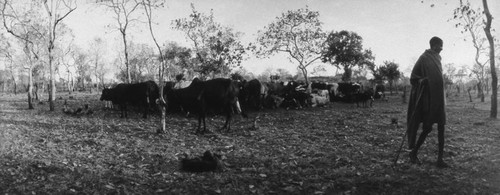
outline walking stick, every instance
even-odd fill
[[[415,105],[414,109],[410,118],[410,123],[414,123],[414,117],[417,109],[419,105],[422,94],[424,90],[424,86],[423,85],[419,85],[419,91],[417,99]],[[397,152],[395,160],[394,158],[393,166],[395,166],[396,165],[399,158],[400,153],[405,142],[405,137],[406,137],[408,133],[408,129],[403,136],[403,138],[400,146],[398,151]],[[397,125],[395,125],[395,130],[397,127]],[[414,125],[408,125],[411,127]]]
[[[404,144],[406,139],[404,138],[407,136],[407,132],[409,131],[405,131],[405,135],[404,133],[401,144],[398,151],[397,152],[396,158],[394,159],[393,166],[396,166],[397,162],[399,158],[400,153]],[[395,125],[395,130],[397,127],[397,125]]]

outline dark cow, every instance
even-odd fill
[[[301,91],[294,91],[292,92],[286,93],[284,96],[283,103],[282,101],[281,107],[288,109],[291,108],[299,108],[307,107],[310,105],[312,97],[311,95],[305,92]]]
[[[185,111],[199,115],[198,116],[198,125],[196,133],[200,133],[201,125],[203,121],[203,129],[202,133],[206,132],[206,124],[205,119],[208,112],[221,113],[225,114],[226,118],[226,121],[222,129],[230,130],[230,122],[235,108],[238,112],[242,112],[239,106],[238,97],[239,90],[237,84],[229,79],[218,78],[206,81],[193,81],[190,86],[182,89],[171,89],[166,91],[167,96],[169,101],[173,101],[171,103],[180,105]],[[243,112],[242,116],[246,116]]]
[[[164,95],[167,99],[167,112],[174,113],[181,113],[186,114],[187,117],[189,115],[189,111],[183,107],[180,101],[177,97],[168,94],[173,90],[182,89],[182,88],[175,88],[176,82],[170,81],[168,81],[164,87],[163,91]],[[197,83],[202,81],[198,78],[194,78],[193,80],[188,83],[190,83],[190,87],[193,83]],[[184,88],[188,87],[189,86],[185,86]]]
[[[272,95],[268,95],[264,98],[263,105],[263,106],[267,108],[274,109],[279,108],[284,100],[285,99],[276,95],[270,94]]]
[[[120,108],[121,113],[120,117],[124,117],[127,118],[127,104],[135,105],[144,108],[143,118],[147,118],[149,112],[155,105],[155,101],[159,95],[159,89],[157,84],[153,81],[148,81],[140,83],[132,84],[119,84],[115,87],[110,89],[103,89],[102,94],[100,100],[112,101],[114,104],[118,104]]]
[[[265,83],[267,87],[268,91],[268,94],[271,95],[283,96],[284,94],[284,89],[285,87],[283,82],[267,82],[269,83]]]
[[[315,82],[315,81],[311,83],[311,88],[313,91],[316,90],[327,90],[329,89],[328,84],[327,84],[324,82]]]
[[[373,95],[373,91],[371,90],[366,90],[368,91],[361,92],[354,94],[353,95],[353,101],[356,102],[357,107],[359,107],[359,103],[362,103],[362,106],[365,107],[372,107],[372,105],[374,100]]]
[[[356,83],[338,83],[337,94],[335,94],[334,100],[336,101],[340,101],[349,103],[353,102],[354,98],[353,100],[354,93],[355,94],[359,93],[361,89],[361,85],[360,85]]]
[[[292,108],[297,108],[308,107],[310,104],[312,96],[310,94],[306,93],[306,90],[303,84],[293,81],[289,81],[285,87],[284,88],[283,102],[281,106],[287,109]]]
[[[239,96],[239,99],[242,105],[245,105],[245,107],[258,109],[259,111],[262,107],[262,103],[261,90],[263,86],[260,81],[256,79],[253,79],[247,82],[244,81],[240,84],[243,85],[239,88],[241,89]]]

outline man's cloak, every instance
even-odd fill
[[[446,123],[444,87],[444,80],[442,72],[441,58],[439,54],[432,50],[428,49],[420,56],[413,69],[410,80],[412,87],[410,95],[410,100],[408,105],[407,120],[407,129],[409,148],[412,149],[415,145],[417,131],[420,123],[424,123],[424,126],[429,126],[435,123],[443,125]]]

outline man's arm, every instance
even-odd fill
[[[415,64],[412,70],[412,72],[410,78],[410,82],[412,86],[416,86],[420,84],[427,84],[428,82],[428,81],[423,70],[423,65],[425,62],[425,60],[423,56],[420,56],[420,57]]]

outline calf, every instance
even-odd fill
[[[147,118],[147,116],[151,108],[153,108],[155,104],[154,104],[159,95],[159,89],[157,84],[153,81],[149,81],[140,83],[132,84],[126,84],[122,83],[113,88],[109,89],[103,89],[102,94],[100,100],[112,101],[114,104],[118,104],[120,108],[121,113],[120,117],[124,117],[127,118],[127,104],[135,105],[144,108],[143,118]]]

